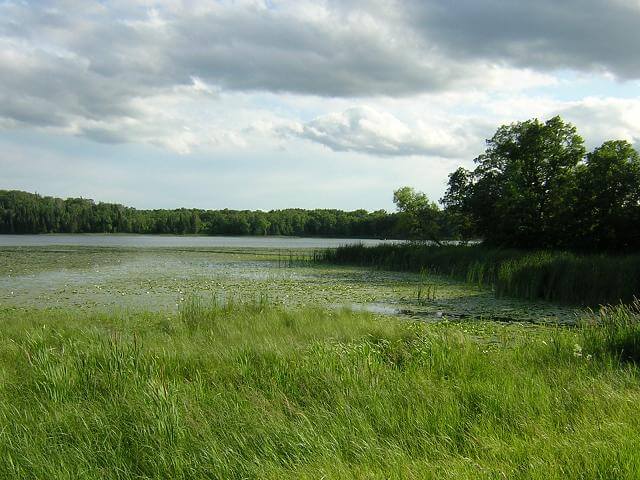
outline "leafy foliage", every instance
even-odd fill
[[[360,210],[348,212],[339,210],[323,209],[310,210],[296,209],[274,210],[270,211],[177,209],[173,210],[139,210],[116,204],[96,203],[91,199],[71,198],[66,200],[18,191],[0,191],[0,233],[119,233],[186,234],[271,235],[357,237],[390,237],[403,234],[396,229],[397,215],[388,213],[382,210],[371,212]]]
[[[587,155],[583,143],[574,126],[566,123],[558,116],[544,122],[531,120],[500,127],[496,133],[487,143],[487,150],[475,159],[476,167],[473,171],[459,169],[450,175],[447,190],[442,200],[444,207],[455,216],[466,235],[476,234],[488,243],[501,246],[585,249],[592,250],[627,250],[640,248],[640,156],[627,141],[608,141]]]
[[[440,226],[438,222],[441,213],[436,204],[430,201],[424,193],[416,192],[412,187],[404,187],[395,191],[393,199],[399,212],[398,229],[403,232],[411,239],[426,239],[439,242],[440,232]]]

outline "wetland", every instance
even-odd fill
[[[315,248],[275,248],[268,243],[262,246],[182,246],[29,245],[0,247],[0,452],[0,478],[174,479],[456,478],[612,478],[639,478],[640,423],[635,413],[640,397],[638,305],[613,307],[598,312],[542,301],[498,296],[492,287],[435,274],[330,263]]]
[[[187,296],[214,297],[230,297],[249,300],[263,295],[276,303],[289,306],[308,305],[364,310],[387,315],[408,316],[433,321],[452,319],[489,320],[540,323],[573,323],[580,310],[541,301],[529,301],[503,297],[497,299],[491,289],[451,279],[445,276],[313,263],[313,249],[271,249],[267,240],[267,246],[260,248],[236,247],[199,248],[189,247],[157,247],[153,248],[74,246],[63,245],[42,247],[36,246],[0,248],[0,307],[74,308],[107,310],[120,309],[144,309],[176,311]]]

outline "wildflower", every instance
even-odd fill
[[[582,348],[579,344],[575,344],[573,350],[573,352],[574,356],[579,357],[583,356],[582,355]]]

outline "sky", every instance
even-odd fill
[[[275,209],[288,207],[393,210],[392,191],[408,184],[437,201],[444,192],[448,174],[460,166],[470,167],[498,126],[532,118],[547,119],[557,114],[575,125],[590,149],[609,139],[625,139],[640,147],[640,0],[234,0],[84,0],[32,1],[0,0],[0,189],[16,189],[63,197],[81,197],[145,208]]]

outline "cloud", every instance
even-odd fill
[[[128,113],[131,99],[190,83],[194,77],[227,90],[285,92],[307,95],[354,97],[383,95],[398,96],[479,85],[497,87],[520,84],[511,80],[514,70],[507,65],[498,66],[476,61],[469,54],[462,60],[445,49],[452,41],[441,31],[436,43],[408,22],[406,3],[393,0],[362,2],[322,2],[298,0],[266,2],[148,2],[156,7],[147,10],[134,2],[121,4],[63,1],[34,4],[10,1],[0,4],[0,58],[5,67],[0,84],[0,91],[5,95],[18,93],[44,111],[53,111],[46,104],[52,102],[58,115],[113,116]],[[532,79],[530,73],[521,78],[525,87]],[[433,2],[424,2],[428,11]],[[12,113],[4,109],[3,117]]]
[[[407,0],[406,11],[409,22],[424,40],[442,51],[461,59],[493,61],[536,70],[543,69],[609,72],[622,79],[640,79],[640,63],[632,51],[640,42],[640,3],[629,0],[542,0],[531,1],[475,0]]]
[[[605,141],[622,139],[638,146],[640,142],[640,99],[601,98],[593,97],[588,97],[579,101],[567,103],[556,109],[556,113],[576,125],[580,134],[584,137],[591,148],[597,146]]]
[[[577,126],[579,132],[585,139],[588,147],[592,148],[607,140],[624,139],[634,144],[640,144],[640,99],[625,99],[610,97],[589,97],[574,101],[562,101],[545,98],[507,97],[500,101],[490,98],[481,98],[472,105],[482,114],[471,116],[446,111],[450,100],[437,101],[424,99],[417,101],[418,109],[398,108],[404,115],[403,120],[386,111],[382,105],[361,105],[322,115],[307,122],[292,122],[271,127],[281,135],[298,138],[324,146],[336,152],[353,152],[381,157],[417,156],[468,161],[477,156],[484,148],[483,140],[492,136],[499,125],[536,117],[545,120],[557,114]],[[432,112],[426,113],[427,108]]]
[[[341,152],[356,152],[379,156],[423,156],[456,157],[462,156],[468,151],[469,141],[475,138],[476,130],[471,124],[447,129],[428,125],[422,120],[413,125],[407,124],[389,113],[380,111],[368,106],[359,106],[349,108],[341,112],[324,115],[304,124],[297,124],[281,129],[281,133],[292,135],[321,144],[335,151]]]
[[[0,1],[0,128],[31,128],[80,136],[104,143],[139,142],[186,154],[201,148],[244,148],[267,134],[256,135],[251,125],[273,124],[272,132],[292,123],[300,126],[297,136],[339,151],[354,151],[381,156],[431,155],[452,157],[466,153],[469,137],[484,129],[464,118],[438,126],[437,119],[451,120],[455,115],[433,116],[431,111],[408,119],[392,107],[375,107],[389,98],[400,103],[426,93],[443,94],[476,91],[514,94],[532,87],[554,85],[554,70],[604,71],[622,78],[640,78],[640,67],[633,49],[640,41],[640,7],[621,0],[514,1],[376,0],[244,0],[226,1],[192,0],[96,1],[52,0],[34,2]],[[324,115],[327,109],[312,114],[318,119],[306,123],[292,113],[257,105],[245,105],[247,95],[293,96],[299,104],[314,96],[329,104],[336,99],[373,106]]]
[[[0,80],[0,126],[31,127],[85,136],[95,141],[111,143],[134,141],[162,145],[186,154],[201,145],[220,144],[229,140],[236,146],[246,141],[239,138],[245,125],[228,132],[223,119],[203,127],[197,104],[234,117],[234,113],[211,103],[220,92],[268,92],[335,97],[374,95],[406,95],[425,89],[440,89],[461,76],[457,67],[445,68],[435,59],[416,54],[416,50],[408,47],[412,34],[399,28],[389,2],[378,2],[387,15],[378,18],[365,8],[344,8],[344,4],[320,3],[308,1],[267,3],[246,1],[232,2],[148,2],[155,7],[148,9],[138,4],[60,1],[38,3],[0,2],[0,62],[4,67]],[[194,133],[184,133],[184,126]]]

